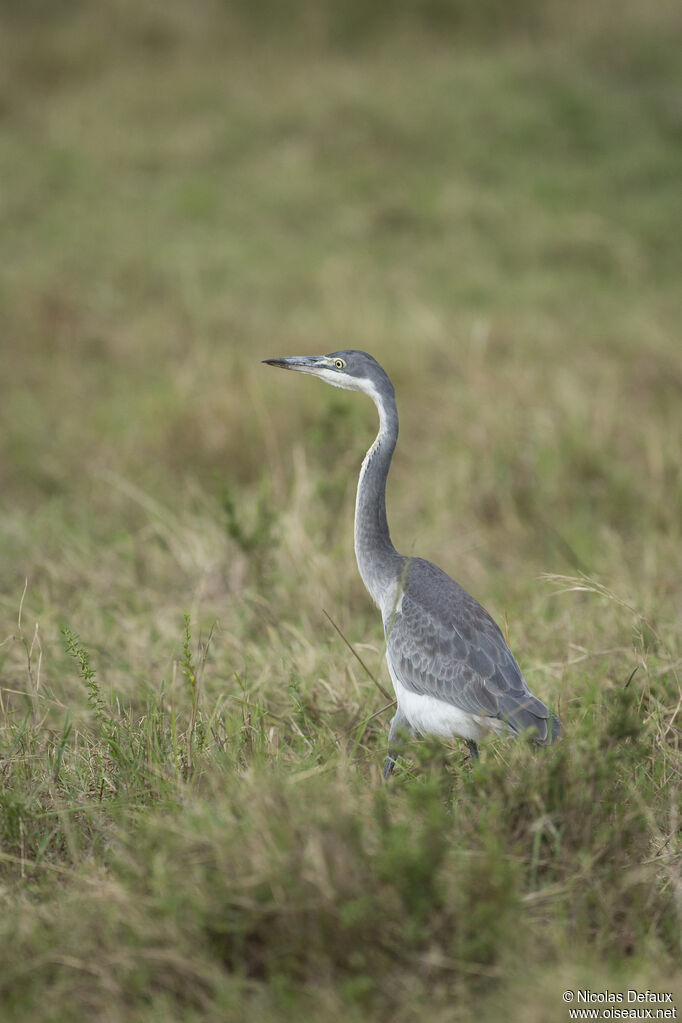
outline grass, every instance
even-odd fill
[[[673,990],[680,1006],[680,531],[679,184],[679,25],[667,5],[507,4],[358,3],[269,5],[169,4],[47,5],[1,5],[0,296],[4,316],[0,392],[0,616],[0,1016],[10,1020],[389,1019],[565,1021],[565,988]],[[436,560],[503,621],[531,687],[562,716],[564,739],[548,751],[494,741],[471,766],[463,744],[413,743],[389,787],[380,782],[390,708],[369,674],[388,690],[380,624],[358,577],[351,549],[357,468],[377,426],[365,400],[260,367],[262,357],[363,347],[384,363],[396,385],[402,432],[389,486],[388,511],[397,548]]]

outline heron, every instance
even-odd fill
[[[335,387],[363,392],[373,400],[379,414],[379,431],[362,464],[357,488],[354,525],[354,546],[359,572],[367,591],[381,612],[385,636],[385,655],[396,698],[396,709],[389,728],[388,751],[382,775],[388,780],[395,766],[403,735],[433,735],[446,739],[465,739],[472,759],[479,759],[478,743],[488,734],[515,737],[527,732],[537,745],[547,745],[559,737],[560,721],[530,690],[500,628],[481,604],[439,567],[425,559],[400,555],[392,543],[386,513],[386,484],[398,437],[399,423],[394,388],[385,370],[370,354],[357,350],[340,350],[327,355],[278,358],[262,360],[268,365],[311,375]]]

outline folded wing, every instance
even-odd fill
[[[530,728],[536,729],[535,741],[542,745],[552,741],[559,733],[559,721],[531,692],[498,626],[481,605],[438,567],[421,559],[409,559],[406,566],[402,598],[385,621],[388,653],[393,670],[404,687],[417,694],[432,696],[465,712],[506,722],[512,732],[518,733]]]

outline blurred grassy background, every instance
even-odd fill
[[[655,873],[677,830],[681,479],[680,232],[680,15],[672,2],[429,0],[156,3],[2,0],[0,14],[0,307],[2,311],[0,402],[2,740],[6,773],[3,840],[7,1006],[31,1019],[68,1019],[74,1005],[103,1019],[191,1019],[212,1012],[301,1013],[328,1018],[412,1018],[417,1005],[437,1019],[480,1018],[565,1019],[559,993],[581,974],[595,989],[640,974],[644,988],[669,975],[681,913],[678,875]],[[513,647],[534,690],[563,715],[569,780],[542,797],[541,765],[526,751],[490,750],[478,782],[503,823],[483,820],[459,753],[407,774],[392,790],[396,849],[423,799],[432,820],[412,869],[374,860],[382,816],[373,804],[388,714],[362,725],[381,700],[321,613],[325,607],[376,670],[381,662],[381,628],[353,565],[352,510],[358,467],[377,425],[369,402],[262,368],[265,356],[324,352],[364,347],[381,361],[396,384],[402,432],[389,488],[389,516],[397,548],[439,562],[509,625]],[[249,903],[227,881],[224,919],[209,921],[215,868],[189,879],[180,909],[163,892],[183,889],[172,854],[204,866],[251,812],[240,833],[255,862],[263,843],[280,854],[270,892]],[[442,894],[434,897],[436,923],[419,901],[429,864],[477,891],[485,949],[467,932],[446,952]],[[621,727],[608,781],[584,767],[615,734],[610,701],[638,665],[632,688],[645,737]],[[570,832],[571,815],[593,822],[544,892],[534,835]],[[99,713],[59,634],[65,622],[80,636],[113,719]],[[531,1006],[505,956],[520,921],[535,944]],[[587,867],[618,855],[618,804],[650,808],[615,874]],[[340,954],[386,911],[386,940],[378,960]],[[329,903],[330,932],[314,934],[319,959],[309,956],[310,921],[295,925],[306,898]],[[446,828],[474,855],[471,878],[429,844]],[[301,889],[286,890],[306,827],[321,843]],[[599,593],[557,596],[541,573],[585,574]],[[371,901],[393,869],[405,882],[404,914]],[[186,683],[191,650],[205,665],[193,718]],[[594,907],[570,925],[570,905],[590,883]],[[327,832],[350,858],[325,869]],[[368,860],[348,896],[343,882],[355,854]],[[645,874],[649,901],[639,903],[623,878]],[[518,784],[500,797],[498,770],[506,763]],[[400,933],[417,958],[406,965],[391,942]],[[80,922],[65,938],[44,938],[60,920]],[[530,881],[507,857],[537,857]],[[98,936],[97,919],[108,897],[114,922]],[[247,932],[262,897],[267,927]],[[22,963],[40,963],[27,994]],[[122,926],[135,904],[146,908],[135,924]],[[282,789],[290,772],[313,780]],[[277,913],[295,922],[278,938]],[[474,978],[494,980],[484,1000]],[[270,962],[294,941],[291,961]],[[83,885],[99,892],[89,911]]]

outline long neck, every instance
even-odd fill
[[[387,520],[385,495],[387,478],[398,435],[398,415],[394,397],[372,396],[379,412],[380,428],[377,437],[365,456],[359,478],[356,501],[354,538],[356,557],[360,574],[367,589],[375,602],[381,606],[383,596],[400,571],[401,560],[391,541]]]

